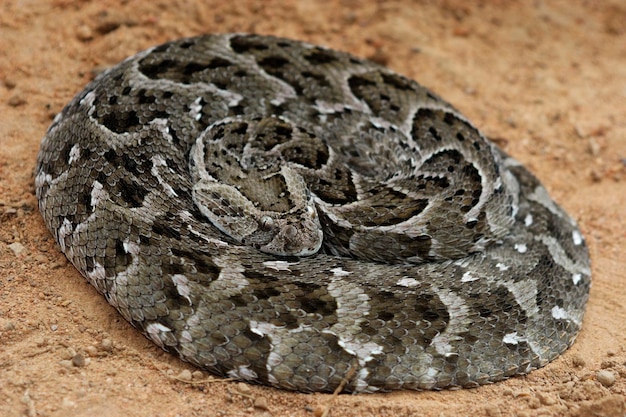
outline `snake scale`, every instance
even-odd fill
[[[143,51],[102,73],[58,114],[42,141],[36,169],[36,192],[44,221],[67,258],[129,322],[160,347],[211,373],[290,390],[332,391],[345,382],[345,392],[472,387],[527,373],[552,361],[572,344],[580,328],[590,285],[590,264],[586,244],[575,222],[550,198],[544,187],[528,170],[490,142],[456,109],[419,84],[378,65],[341,52],[286,39],[245,34],[221,34],[177,40]]]

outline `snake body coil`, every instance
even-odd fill
[[[215,373],[291,390],[332,391],[349,376],[345,391],[471,387],[526,373],[551,361],[571,345],[580,328],[590,284],[589,258],[585,242],[574,221],[555,203],[533,175],[489,141],[454,108],[418,84],[387,69],[340,52],[285,39],[239,34],[194,37],[170,42],[135,55],[97,77],[57,117],[42,142],[36,170],[36,190],[43,219],[68,259],[129,322],[166,351],[175,352],[184,360]]]

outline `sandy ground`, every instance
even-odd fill
[[[626,5],[621,1],[400,1],[158,1],[2,0],[0,8],[0,416],[320,416],[325,406],[336,416],[626,416],[626,261],[626,57]],[[526,376],[472,390],[433,392],[400,392],[370,395],[306,395],[214,379],[158,349],[123,320],[65,260],[45,228],[37,209],[32,176],[40,139],[54,116],[97,72],[142,49],[170,39],[203,33],[243,31],[291,37],[340,49],[380,62],[425,84],[459,108],[487,134],[536,173],[554,196],[579,222],[589,244],[593,262],[593,286],[582,333],[570,351],[549,366]]]

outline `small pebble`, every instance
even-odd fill
[[[104,351],[108,352],[112,351],[113,347],[112,341],[109,339],[103,339],[100,344],[100,349]]]
[[[50,267],[53,269],[56,269],[61,268],[66,266],[68,262],[66,257],[64,255],[63,257],[59,257]]]
[[[5,78],[4,80],[4,84],[6,87],[6,88],[10,90],[16,87],[17,84],[16,81],[10,78]]]
[[[584,358],[581,356],[577,354],[574,354],[572,357],[572,365],[575,367],[580,368],[584,367],[586,363]]]
[[[514,393],[514,397],[516,398],[523,397],[521,398],[526,398],[531,396],[530,392],[526,391],[518,391]]]
[[[2,330],[4,331],[8,331],[16,329],[14,323],[8,320],[0,320]]]
[[[19,242],[14,242],[8,245],[8,246],[13,252],[17,257],[25,251],[25,247]]]
[[[86,365],[86,361],[84,356],[83,355],[79,353],[79,354],[74,355],[71,360],[73,365],[77,367],[83,367]]]
[[[326,407],[322,405],[318,405],[314,408],[313,413],[313,414],[315,417],[319,417],[323,416],[324,412],[326,411]]]
[[[245,395],[251,395],[251,390],[247,383],[239,382],[237,385],[237,391],[242,394]]]
[[[35,261],[40,264],[47,264],[48,260],[47,256],[43,254],[36,254],[34,258]]]
[[[190,371],[187,369],[184,370],[183,370],[178,374],[176,378],[183,381],[190,381],[192,380],[192,376],[191,371]]]
[[[69,369],[73,367],[72,361],[70,360],[62,360],[58,363],[64,368]]]
[[[77,353],[70,348],[66,348],[68,349],[64,349],[61,353],[61,358],[65,360],[71,360],[71,358]]]
[[[98,352],[98,349],[94,346],[89,346],[85,349],[89,356],[92,357],[97,356]]]
[[[192,373],[192,378],[195,380],[199,380],[203,379],[204,375],[202,371],[197,370],[193,372]]]
[[[262,410],[269,411],[268,403],[266,398],[264,397],[256,397],[254,401],[254,408]]]
[[[79,40],[84,42],[92,39],[94,35],[90,27],[86,25],[81,25],[76,28],[76,35]]]
[[[536,395],[539,400],[541,404],[549,406],[552,405],[556,404],[556,399],[552,396],[541,392],[537,392]]]
[[[28,388],[24,393],[22,397],[22,403],[26,405],[27,409],[24,415],[31,416],[36,416],[37,414],[36,407],[35,409],[35,404],[31,397],[30,396]]]
[[[615,377],[614,373],[605,369],[606,370],[601,370],[597,372],[596,377],[597,380],[605,387],[611,387],[615,382]]]
[[[21,106],[27,103],[27,102],[24,96],[18,93],[16,93],[8,99],[7,104],[12,107],[16,107]]]
[[[612,368],[617,366],[616,362],[613,360],[603,360],[600,365],[600,368],[603,369]]]

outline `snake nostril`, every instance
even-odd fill
[[[297,235],[297,229],[295,226],[291,225],[290,225],[285,228],[284,233],[285,237],[291,239],[295,238]]]

